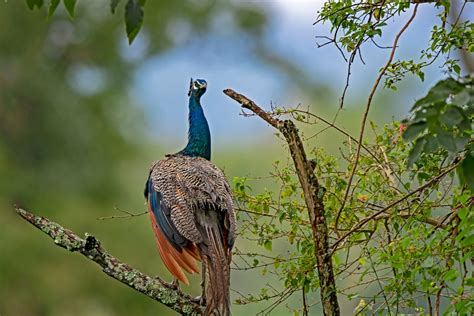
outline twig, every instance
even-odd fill
[[[99,265],[104,273],[143,294],[167,306],[175,311],[184,315],[201,315],[205,306],[201,305],[194,301],[192,297],[188,295],[157,277],[153,278],[137,270],[122,262],[110,254],[101,246],[99,241],[93,236],[87,234],[84,240],[71,231],[46,218],[37,216],[27,211],[20,208],[15,208],[16,212],[23,218],[52,238],[55,244],[72,252],[78,252]]]
[[[119,219],[132,217],[136,217],[144,215],[148,213],[148,211],[146,211],[138,213],[133,213],[123,210],[116,208],[116,210],[118,210],[126,214],[127,215],[114,215],[110,216],[98,217],[97,220],[102,220],[115,219]]]
[[[381,80],[391,63],[393,59],[397,48],[398,42],[401,36],[415,18],[417,12],[418,4],[416,4],[412,15],[396,36],[394,41],[390,55],[388,61],[380,72],[373,86],[368,98],[365,111],[363,115],[357,148],[354,162],[348,182],[343,201],[337,213],[335,220],[335,230],[337,231],[338,227],[338,223],[342,212],[345,206],[351,187],[352,182],[358,165],[365,128],[367,119],[374,95]]]
[[[327,127],[333,128],[356,143],[358,143],[358,140],[348,133],[341,128],[336,125],[335,125],[334,121],[330,122],[322,117],[308,111],[297,110],[293,110],[293,112],[303,113],[309,116],[311,116],[318,120],[319,120],[329,126]],[[374,159],[376,162],[381,163],[379,159],[368,147],[363,144],[361,144],[362,148],[366,150]],[[308,139],[313,137],[315,135],[308,137]]]
[[[252,211],[247,209],[239,208],[234,209],[238,212],[242,212],[255,215],[267,217],[272,217],[272,218],[276,217],[276,215],[263,213]]]
[[[440,220],[438,220],[434,218],[426,217],[428,218],[416,219],[427,224],[429,224],[436,227],[435,228],[447,229],[447,225],[445,224]],[[411,214],[407,212],[401,212],[395,215],[404,219],[409,218],[414,216],[414,214]],[[373,219],[376,220],[388,219],[394,216],[394,215],[388,214],[380,214]]]
[[[433,310],[431,298],[429,293],[427,293],[427,299],[428,307],[428,311],[429,315],[433,315]]]
[[[350,56],[348,62],[348,64],[346,76],[346,81],[343,90],[343,92],[341,96],[339,105],[339,109],[342,109],[344,104],[345,97],[349,86],[351,73],[351,67],[354,61],[354,58],[357,51],[359,47],[360,43],[360,41],[358,44],[351,55]]]
[[[436,294],[436,297],[434,311],[434,315],[438,316],[440,315],[440,311],[441,295],[443,290],[445,286],[444,283],[439,289]]]
[[[385,302],[387,309],[388,315],[391,315],[392,313],[390,309],[390,305],[388,301],[387,297],[385,293],[385,290],[383,286],[379,276],[376,269],[375,269],[373,261],[369,251],[366,252],[369,259],[372,270],[375,276],[375,278],[379,286],[380,290]]]
[[[302,293],[303,307],[303,316],[308,316],[309,314],[308,305],[306,299],[306,295],[305,290],[303,285],[302,289]]]

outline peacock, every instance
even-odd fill
[[[211,141],[209,127],[200,100],[207,87],[206,80],[191,80],[189,92],[189,121],[188,142],[184,149],[174,154],[167,154],[164,159],[152,163],[146,184],[144,194],[148,204],[149,213],[157,244],[158,250],[164,264],[177,281],[190,285],[184,271],[191,274],[200,272],[196,261],[202,261],[202,274],[203,298],[206,303],[205,315],[216,315],[223,316],[230,315],[230,297],[229,293],[231,252],[236,236],[236,223],[231,189],[223,172],[211,162]]]

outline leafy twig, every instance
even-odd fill
[[[406,200],[411,196],[438,182],[446,175],[451,172],[459,165],[459,160],[453,164],[448,168],[439,174],[423,185],[414,190],[395,201],[391,203],[387,206],[379,211],[366,218],[362,220],[352,227],[352,229],[345,234],[336,241],[332,246],[333,253],[337,248],[338,244],[345,240],[349,236],[362,227],[367,223],[372,220],[376,218],[397,205],[402,202]]]

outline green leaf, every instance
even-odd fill
[[[48,15],[47,13],[48,18],[52,16],[57,8],[60,2],[60,0],[50,0],[50,3],[48,9]]]
[[[473,132],[472,126],[471,124],[471,120],[466,116],[461,123],[459,123],[456,127],[462,132],[467,132],[468,134]]]
[[[456,148],[456,152],[460,152],[464,150],[466,145],[468,144],[470,138],[468,137],[457,137],[455,138],[454,139],[454,144]]]
[[[270,240],[265,240],[264,244],[264,248],[269,251],[272,251],[272,241]]]
[[[129,40],[129,44],[131,44],[137,35],[141,28],[143,21],[144,13],[143,8],[144,2],[136,0],[129,0],[126,6],[125,11],[125,16],[126,30]]]
[[[454,139],[453,134],[443,131],[439,131],[437,134],[437,139],[438,141],[448,152],[453,153],[457,152],[457,147]]]
[[[41,8],[43,4],[43,0],[26,0],[27,6],[28,6],[30,10],[33,10],[36,6],[39,10]]]
[[[434,264],[434,260],[433,256],[429,256],[425,259],[426,260],[422,262],[421,267],[425,268],[429,268],[433,266]]]
[[[424,107],[424,108],[416,112],[414,120],[429,119],[435,116],[438,116],[439,114],[439,108],[436,106],[427,106],[429,107]]]
[[[463,89],[463,85],[452,78],[448,78],[439,82],[429,90],[428,94],[424,97],[420,99],[416,102],[412,108],[412,111],[417,109],[423,106],[426,106],[436,102],[446,102],[447,98],[451,95],[456,94]]]
[[[424,82],[425,76],[424,72],[420,70],[420,71],[417,72],[417,74],[422,82]]]
[[[467,153],[465,158],[457,169],[457,172],[461,183],[467,185],[468,188],[473,192],[474,192],[474,152],[469,152],[471,153]]]
[[[424,121],[419,121],[421,122],[416,122],[411,124],[408,126],[403,134],[403,139],[406,141],[411,141],[419,135],[419,133],[423,132],[425,129],[427,125],[428,124]]]
[[[460,240],[460,242],[461,246],[466,247],[470,247],[474,245],[474,234],[469,236],[468,236]]]
[[[421,154],[423,150],[426,140],[424,137],[417,139],[416,141],[408,156],[407,165],[407,166],[409,169],[418,158]]]
[[[453,269],[447,271],[444,276],[443,279],[448,282],[456,280],[456,279],[458,275],[458,271]]]
[[[461,69],[459,65],[458,64],[454,64],[452,68],[453,68],[454,72],[455,72],[459,75],[460,75]]]
[[[112,14],[114,14],[117,7],[121,0],[111,0],[110,5]]]
[[[440,122],[445,124],[450,127],[457,125],[464,120],[464,115],[463,110],[456,106],[448,106],[445,112],[440,115],[439,120]]]
[[[423,148],[423,151],[428,154],[428,153],[432,153],[438,150],[439,146],[439,144],[436,138],[437,137],[431,136],[433,135],[429,135],[427,136],[426,137],[426,142]]]
[[[461,106],[472,104],[474,101],[474,92],[470,89],[467,88],[463,90],[455,96],[453,97],[452,102],[454,104]]]
[[[474,286],[474,278],[467,278],[465,282],[466,285],[469,286]]]
[[[63,0],[63,3],[68,13],[71,18],[74,18],[75,10],[75,5],[77,0]]]

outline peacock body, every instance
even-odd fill
[[[168,155],[163,159],[152,164],[145,189],[145,197],[147,198],[150,216],[160,255],[165,265],[175,278],[186,284],[190,284],[184,272],[198,273],[197,261],[202,260],[203,278],[205,285],[206,315],[230,315],[230,301],[229,294],[231,250],[235,240],[235,217],[231,190],[222,171],[210,162],[210,131],[199,99],[206,90],[207,84],[204,80],[191,81],[189,96],[189,122],[188,143],[184,149],[175,154]]]

